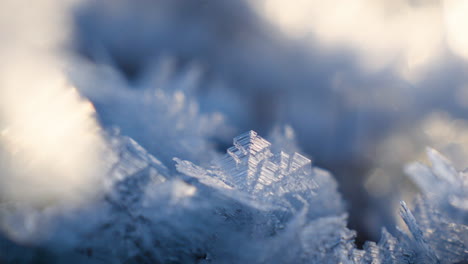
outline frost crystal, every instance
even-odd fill
[[[225,156],[213,162],[213,164],[208,170],[204,170],[186,161],[176,160],[178,162],[177,169],[184,174],[198,179],[202,182],[208,183],[212,178],[218,182],[217,187],[233,189],[251,195],[256,199],[276,205],[292,213],[299,211],[305,206],[308,210],[308,215],[312,218],[329,214],[343,213],[343,208],[340,197],[337,193],[335,184],[327,172],[313,167],[309,159],[298,153],[272,152],[271,144],[252,130],[234,138],[233,146],[228,149]],[[324,185],[318,188],[317,182]],[[326,202],[327,198],[331,201]]]
[[[454,196],[459,201],[466,199],[467,189],[467,179],[465,173],[456,171],[449,161],[433,149],[427,149],[428,156],[432,164],[432,168],[417,162],[410,165],[405,169],[424,193],[416,199],[414,213],[408,208],[405,202],[401,202],[400,214],[408,229],[409,235],[400,230],[394,237],[383,229],[381,241],[377,244],[368,241],[364,247],[364,253],[360,263],[466,263],[468,259],[468,230],[467,223],[468,210],[462,207],[465,202],[453,204]]]
[[[94,198],[92,204],[70,209],[67,204],[53,204],[43,208],[33,208],[20,203],[1,207],[0,221],[2,229],[17,237],[21,235],[21,240],[31,245],[42,245],[38,248],[33,250],[10,244],[8,240],[0,238],[0,243],[8,249],[7,253],[0,251],[0,260],[9,259],[14,263],[25,263],[42,261],[43,257],[55,259],[51,256],[40,256],[41,248],[49,249],[51,254],[57,254],[66,260],[76,259],[76,263],[82,263],[92,256],[102,259],[113,260],[120,246],[126,250],[119,250],[125,254],[135,254],[129,245],[136,236],[139,240],[141,234],[132,233],[133,226],[138,230],[146,228],[141,221],[142,209],[141,205],[147,189],[154,185],[165,182],[169,177],[168,169],[158,160],[150,154],[131,138],[113,135],[110,141],[110,146],[113,155],[106,160],[109,164],[108,174],[105,178],[105,184],[108,189],[103,197]]]
[[[286,212],[282,214],[264,212],[271,217],[270,222],[277,223],[272,227],[276,234],[270,246],[289,249],[280,256],[272,254],[264,259],[273,263],[377,263],[456,263],[467,259],[466,234],[466,225],[450,222],[446,218],[451,215],[460,221],[460,212],[453,211],[464,207],[452,201],[462,201],[466,192],[464,183],[463,174],[458,174],[445,159],[432,150],[429,153],[433,163],[433,171],[420,165],[421,170],[415,175],[422,186],[430,189],[428,199],[439,199],[432,204],[449,205],[454,208],[441,214],[422,206],[422,199],[417,205],[415,217],[403,201],[401,207],[401,215],[409,230],[410,236],[401,231],[394,237],[384,229],[379,243],[367,242],[362,250],[357,250],[354,244],[355,232],[346,228],[346,216],[340,202],[331,201],[340,201],[333,179],[325,172],[312,167],[310,160],[297,153],[286,153],[279,150],[275,151],[269,142],[260,137],[252,130],[235,138],[233,147],[229,148],[225,156],[215,161],[209,169],[204,169],[189,162],[177,159],[177,169],[187,176],[195,178],[200,182],[219,189],[232,190],[247,194],[254,200],[269,203]],[[273,134],[273,141],[295,148],[291,142],[285,139],[285,133],[277,132]],[[452,183],[457,185],[458,190],[453,191]],[[456,199],[445,196],[458,194]],[[421,210],[426,208],[424,218]],[[436,179],[432,184],[426,181]],[[248,200],[241,200],[249,204]]]
[[[101,124],[107,129],[118,128],[121,134],[133,138],[150,153],[156,156],[165,164],[169,164],[175,156],[199,162],[206,162],[212,159],[216,154],[207,138],[216,138],[216,132],[225,131],[225,127],[222,114],[216,113],[204,114],[200,112],[198,103],[190,93],[198,85],[197,76],[198,68],[194,66],[185,71],[177,71],[174,67],[175,62],[170,59],[161,59],[160,63],[148,74],[148,79],[137,84],[130,84],[117,72],[105,69],[92,69],[89,74],[75,77],[77,85],[83,93],[93,104]]]
[[[331,263],[340,260],[350,261],[358,251],[354,247],[355,232],[346,229],[346,218],[340,196],[336,191],[336,185],[328,173],[322,170],[312,167],[310,160],[298,153],[273,152],[271,144],[252,130],[234,138],[233,146],[228,149],[225,156],[214,161],[212,166],[206,170],[187,161],[176,159],[178,170],[188,177],[187,182],[194,178],[201,184],[206,184],[225,193],[235,192],[239,194],[231,196],[251,208],[255,208],[258,201],[273,207],[260,207],[261,214],[247,215],[243,212],[228,216],[228,218],[237,221],[246,217],[251,221],[241,225],[264,226],[249,234],[254,240],[272,236],[269,240],[270,247],[283,251],[287,248],[287,252],[278,256],[270,250],[262,253],[265,263],[285,263],[289,262],[300,263],[323,263],[327,260]],[[287,139],[276,139],[291,146],[293,142],[287,140],[295,140],[291,137]],[[282,137],[280,133],[275,137]]]
[[[347,228],[347,215],[333,179],[327,172],[313,167],[310,160],[296,152],[294,137],[282,132],[274,133],[272,140],[280,146],[274,146],[255,132],[250,131],[237,137],[225,155],[214,160],[211,166],[205,169],[190,162],[175,158],[179,174],[172,174],[163,163],[130,138],[117,135],[110,136],[114,156],[106,179],[108,188],[105,194],[92,205],[74,210],[67,210],[59,206],[43,210],[14,207],[11,213],[2,213],[2,226],[30,238],[32,245],[42,245],[32,250],[15,244],[5,237],[0,237],[0,245],[10,253],[0,252],[0,258],[8,263],[26,263],[53,259],[60,263],[297,263],[345,263],[368,264],[438,263],[465,263],[468,258],[467,242],[468,232],[466,203],[466,174],[457,172],[448,161],[432,150],[428,151],[433,168],[418,164],[407,167],[423,191],[423,195],[416,200],[414,214],[403,201],[400,213],[410,232],[400,231],[393,235],[383,230],[380,242],[366,242],[362,250],[356,248],[354,241],[356,232]],[[288,152],[281,151],[283,145],[287,146]],[[47,256],[37,255],[44,249]]]
[[[403,218],[407,224],[417,243],[420,249],[424,244],[423,250],[426,254],[431,255],[442,263],[456,263],[468,260],[468,178],[466,172],[458,172],[448,160],[436,151],[432,149],[428,149],[427,154],[432,164],[431,168],[420,163],[416,163],[407,167],[406,171],[411,176],[421,189],[423,193],[422,197],[416,198],[414,218],[407,208],[403,204]]]

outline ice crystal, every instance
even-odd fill
[[[83,205],[77,208],[68,208],[69,204],[52,204],[42,208],[31,207],[26,204],[20,203],[1,206],[0,222],[2,229],[13,239],[32,246],[42,245],[30,254],[23,255],[22,253],[32,251],[18,246],[13,246],[6,238],[2,244],[9,249],[6,259],[18,260],[22,263],[28,263],[27,258],[32,258],[31,262],[42,260],[40,248],[45,248],[45,252],[53,255],[58,254],[66,259],[81,257],[81,253],[75,256],[76,252],[83,252],[88,255],[100,252],[109,257],[113,257],[109,250],[126,241],[123,236],[114,235],[126,227],[135,220],[133,216],[139,216],[141,209],[141,202],[145,196],[145,189],[154,184],[165,182],[169,177],[168,169],[158,160],[152,156],[135,141],[127,137],[112,135],[110,145],[112,156],[106,159],[109,169],[104,181],[107,187],[103,196],[94,198],[88,206]],[[98,232],[107,226],[107,232]],[[79,263],[84,259],[78,258],[75,263]],[[109,241],[116,243],[109,247]],[[2,253],[0,253],[0,259],[4,259]],[[139,228],[144,226],[136,224]],[[94,237],[100,237],[94,241]],[[54,259],[55,257],[47,256]]]
[[[414,216],[403,206],[404,210],[403,217],[407,223],[411,223],[409,226],[412,233],[419,245],[424,244],[429,248],[424,250],[431,254],[442,263],[456,263],[468,260],[468,178],[465,172],[458,172],[448,160],[436,151],[432,149],[428,149],[427,154],[432,164],[431,167],[418,163],[411,164],[406,170],[422,190],[422,196],[416,199]]]
[[[468,234],[467,219],[468,211],[463,206],[467,191],[466,178],[465,173],[456,171],[449,161],[433,149],[428,149],[427,153],[432,165],[431,167],[418,163],[411,164],[406,169],[407,173],[411,176],[422,191],[422,195],[416,198],[414,213],[409,209],[405,202],[401,202],[400,214],[408,229],[409,234],[400,230],[395,237],[383,230],[381,241],[377,244],[368,241],[364,247],[363,263],[465,263],[468,259]],[[454,198],[461,203],[451,203]]]
[[[325,1],[299,1],[285,7],[285,1],[229,0],[181,1],[161,0],[72,1],[56,0],[36,1],[23,7],[22,1],[0,0],[0,52],[4,66],[0,73],[0,263],[309,263],[468,263],[468,172],[456,171],[466,161],[467,126],[461,118],[468,104],[462,61],[453,56],[433,65],[422,58],[425,70],[414,72],[414,63],[400,65],[399,55],[383,56],[384,63],[363,69],[353,41],[369,34],[356,34],[340,24],[342,10],[349,14],[348,5],[318,4]],[[419,46],[453,40],[453,18],[459,18],[466,1],[408,1],[390,5],[403,12],[389,12],[390,23],[366,23],[373,25],[396,25],[399,31],[404,21],[418,22],[408,29],[438,41],[419,41],[419,37],[384,42],[391,45],[405,43],[418,52],[390,48],[390,53],[400,53],[421,62]],[[414,156],[424,144],[434,145],[449,156],[455,166],[434,150],[427,150],[431,166],[418,163],[408,166],[406,170],[422,193],[413,201],[400,203],[401,226],[393,230],[394,201],[407,192],[397,186],[402,182],[401,163]],[[252,130],[235,138],[232,146],[222,151],[231,135],[224,124],[222,115],[214,111],[221,111],[237,129],[255,128],[264,131],[277,121],[290,121],[300,132],[302,150],[296,143],[293,128],[278,125],[265,140]],[[386,223],[379,242],[368,241],[360,250],[354,242],[357,232],[348,228],[356,224],[355,219],[365,224],[364,230],[374,236],[376,227]],[[366,6],[372,1],[360,0],[357,6],[363,21],[381,22],[379,16],[387,13],[388,3]],[[303,150],[337,175],[353,209],[350,221],[332,174],[314,166]],[[342,30],[351,48],[328,49]],[[435,23],[436,36],[417,30],[428,18]],[[369,39],[371,54],[382,41],[371,41],[383,33],[374,29]],[[289,26],[275,24],[298,18],[295,35]],[[435,106],[449,114],[433,118]],[[421,53],[445,55],[434,47]],[[369,173],[364,195],[360,179]],[[444,25],[440,26],[440,7],[444,8]],[[304,30],[314,34],[300,38]],[[315,12],[312,21],[303,18]],[[324,42],[324,32],[332,39]],[[382,180],[386,174],[393,180]]]
[[[199,70],[196,66],[190,67],[185,71],[178,71],[172,66],[175,62],[169,58],[160,61],[153,69],[145,80],[136,84],[127,82],[120,73],[107,68],[96,67],[87,65],[91,69],[86,73],[74,77],[76,83],[80,90],[93,104],[96,110],[98,118],[102,125],[109,130],[117,128],[122,135],[131,137],[166,164],[170,164],[175,156],[199,162],[207,162],[216,155],[211,142],[207,139],[216,138],[216,131],[226,131],[227,127],[224,123],[224,117],[218,112],[206,114],[200,112],[198,103],[190,93],[198,85],[197,74]]]
[[[400,214],[409,232],[401,230],[392,235],[384,229],[379,243],[366,242],[363,249],[358,249],[354,242],[356,232],[347,228],[347,214],[333,178],[326,171],[313,167],[310,160],[297,152],[293,137],[286,129],[273,134],[272,140],[280,146],[274,146],[252,130],[236,137],[224,156],[216,158],[207,168],[176,158],[178,174],[174,174],[161,162],[132,139],[124,136],[111,135],[110,145],[114,153],[106,179],[108,188],[102,197],[89,206],[68,211],[59,206],[45,210],[17,207],[9,213],[2,213],[2,227],[10,226],[10,231],[22,231],[32,244],[33,250],[16,244],[5,237],[0,237],[0,245],[10,254],[0,253],[0,258],[8,263],[24,263],[52,259],[59,263],[316,263],[394,264],[413,263],[464,263],[468,258],[467,242],[466,207],[463,203],[466,192],[466,175],[456,171],[447,160],[433,150],[428,151],[433,167],[417,164],[409,166],[408,171],[421,187],[423,195],[416,200],[414,212],[402,201]],[[290,147],[288,152],[282,152],[282,145]]]
[[[177,169],[186,176],[195,178],[199,182],[227,192],[235,191],[241,193],[234,198],[246,196],[240,201],[255,208],[255,203],[260,201],[274,207],[263,207],[263,216],[254,219],[264,226],[274,225],[270,228],[265,228],[251,234],[258,238],[272,236],[271,246],[281,248],[291,248],[288,253],[278,256],[274,254],[266,253],[265,261],[272,263],[283,263],[287,262],[302,263],[315,262],[328,260],[330,264],[337,260],[350,258],[355,250],[353,242],[355,233],[346,228],[346,220],[341,199],[335,188],[334,181],[327,172],[313,167],[310,160],[298,153],[273,152],[271,144],[252,130],[234,138],[233,146],[228,149],[225,156],[214,161],[211,167],[205,170],[189,162],[177,159]],[[276,138],[278,142],[283,142],[292,145],[288,140],[295,140],[291,137],[287,139]],[[241,216],[238,214],[229,216],[237,218]],[[268,235],[260,231],[274,232]],[[275,136],[281,137],[282,133]]]
[[[175,159],[178,163],[177,168],[180,172],[204,182],[215,180],[220,184],[216,185],[223,188],[231,188],[250,195],[266,202],[277,205],[291,212],[300,211],[304,206],[308,208],[308,215],[313,218],[329,214],[343,213],[343,208],[340,197],[335,189],[336,185],[327,172],[313,167],[309,159],[298,153],[272,152],[271,144],[253,131],[249,131],[235,138],[233,142],[233,146],[228,149],[225,156],[216,160],[208,170],[203,170],[188,162]]]

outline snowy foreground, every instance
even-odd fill
[[[106,177],[107,187],[105,193],[87,204],[71,209],[61,204],[40,209],[11,204],[2,207],[2,230],[9,230],[1,242],[0,260],[4,263],[130,263],[465,263],[468,259],[468,176],[463,172],[457,172],[446,159],[434,150],[427,150],[432,168],[418,163],[408,166],[407,171],[422,190],[424,194],[416,198],[414,211],[401,201],[400,215],[408,228],[392,235],[384,229],[379,243],[367,242],[362,250],[354,245],[355,232],[347,228],[347,216],[334,179],[328,172],[312,166],[311,161],[297,152],[293,138],[287,133],[275,132],[270,140],[278,145],[273,145],[252,130],[234,138],[233,144],[224,156],[217,157],[206,166],[175,158],[177,171],[172,171],[130,138],[116,134],[111,136],[111,145],[116,157]]]
[[[468,0],[419,1],[413,0],[391,1],[359,0],[355,1],[215,0],[199,1],[175,0],[0,0],[0,164],[0,264],[35,263],[216,263],[374,263],[468,263],[468,172],[459,170],[468,163],[468,92],[467,58]],[[428,162],[408,165],[404,169],[415,187],[403,175],[403,164],[419,159],[420,146],[436,147],[445,157],[434,150],[427,149]],[[313,166],[306,152],[335,175]],[[381,241],[359,243],[366,238],[377,239]]]

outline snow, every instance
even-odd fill
[[[463,19],[454,4],[443,1],[444,11],[433,1],[399,1],[392,4],[364,0],[353,2],[360,11],[317,1],[290,3],[279,1],[207,1],[200,5],[189,1],[151,0],[79,1],[41,0],[31,6],[10,0],[0,3],[0,52],[4,66],[0,70],[0,263],[394,263],[466,263],[468,259],[468,171],[463,170],[468,156],[467,139],[465,55],[453,40],[464,40],[452,18]],[[341,15],[359,13],[362,17],[344,16],[337,20],[329,15],[337,10]],[[426,150],[427,160],[419,158],[423,145],[434,146]],[[444,13],[451,25],[442,25],[438,13]],[[392,31],[375,30],[378,26],[392,25]],[[426,30],[429,21],[437,27],[432,34]],[[386,13],[389,5],[404,13]],[[403,36],[420,29],[408,40]],[[403,168],[403,162],[420,160]],[[363,226],[353,230],[357,219]],[[362,238],[375,239],[361,244]],[[414,23],[407,29],[405,21]]]

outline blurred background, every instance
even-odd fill
[[[213,132],[210,136],[221,153],[232,143],[232,136],[252,129],[266,137],[275,127],[287,125],[293,128],[301,151],[312,159],[315,165],[330,170],[339,183],[340,190],[348,204],[351,228],[357,230],[359,242],[379,239],[381,227],[393,229],[399,199],[410,199],[417,190],[404,174],[405,163],[422,159],[426,146],[435,148],[452,160],[459,170],[468,164],[468,32],[468,0],[237,0],[99,0],[65,1],[44,0],[34,18],[12,20],[11,9],[28,10],[25,6],[8,1],[1,17],[7,22],[0,23],[6,36],[26,31],[39,40],[37,45],[53,51],[51,57],[66,58],[66,72],[80,93],[91,101],[96,112],[98,123],[104,127],[117,126],[150,151],[157,152],[150,135],[129,123],[139,112],[122,111],[117,119],[111,112],[123,109],[118,101],[103,104],[97,99],[102,82],[112,88],[113,82],[108,73],[117,78],[119,89],[142,90],[159,85],[153,77],[165,70],[181,78],[170,86],[182,89],[197,100],[201,114],[220,113],[229,128]],[[96,83],[83,85],[84,71],[94,71]],[[0,50],[11,51],[6,40]],[[51,44],[43,44],[52,38],[57,40]]]

